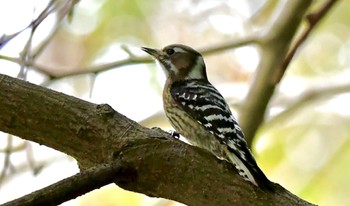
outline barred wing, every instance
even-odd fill
[[[208,82],[197,80],[192,80],[190,81],[183,81],[174,83],[171,88],[171,94],[173,98],[182,108],[186,112],[211,133],[222,143],[227,143],[232,140],[238,149],[246,148],[246,144],[243,133],[240,127],[231,112],[229,107],[222,96],[215,87],[214,87]],[[243,159],[244,154],[242,154]]]
[[[254,184],[269,184],[270,182],[257,165],[255,160],[247,146],[243,133],[237,121],[232,114],[225,100],[215,87],[212,86],[208,81],[200,80],[192,80],[194,79],[176,82],[172,86],[170,90],[172,96],[179,106],[200,124],[206,128],[211,133],[223,144],[227,145],[230,153],[228,157],[235,165],[239,172],[245,179],[250,181]]]

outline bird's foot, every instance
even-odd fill
[[[168,132],[172,138],[179,139],[180,137],[180,135],[177,131],[171,130],[169,131]]]

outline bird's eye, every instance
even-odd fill
[[[168,55],[171,55],[175,53],[174,49],[170,48],[171,49],[167,49],[166,52]]]

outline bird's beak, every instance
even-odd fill
[[[141,47],[142,50],[146,52],[152,56],[157,59],[162,56],[162,51],[150,48],[145,47]]]

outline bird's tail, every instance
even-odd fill
[[[273,183],[270,181],[259,167],[256,162],[253,156],[252,155],[248,155],[249,158],[245,159],[244,161],[239,154],[235,154],[235,151],[232,151],[228,148],[225,152],[228,160],[233,164],[238,171],[239,175],[240,175],[246,180],[257,186],[262,189],[266,190],[270,190],[272,191],[274,190]]]

